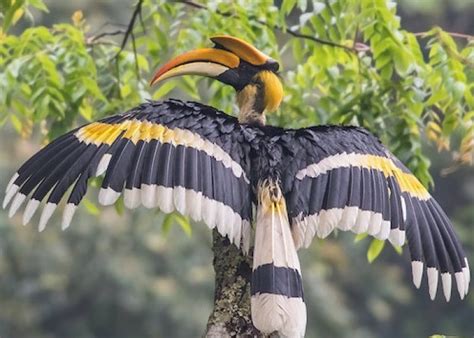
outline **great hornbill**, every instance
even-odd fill
[[[304,336],[306,322],[306,313],[297,249],[309,246],[314,236],[325,238],[335,229],[366,233],[400,247],[407,240],[412,262],[413,282],[418,289],[426,265],[430,297],[434,300],[440,273],[446,301],[450,299],[453,274],[461,299],[467,294],[470,277],[466,256],[449,220],[438,204],[405,166],[364,128],[347,126],[317,126],[300,129],[288,129],[265,125],[265,112],[275,111],[283,99],[283,89],[277,72],[280,64],[246,42],[232,36],[214,36],[214,47],[195,50],[178,56],[158,70],[150,84],[156,84],[175,76],[195,74],[211,77],[235,88],[240,111],[237,119],[203,104],[176,100],[150,101],[128,111],[78,128],[56,139],[26,162],[13,177],[6,188],[4,208],[12,201],[8,215],[12,217],[24,201],[28,199],[23,218],[24,223],[29,222],[41,202],[47,199],[39,223],[39,230],[43,229],[66,192],[72,186],[63,214],[62,227],[67,229],[78,205],[86,193],[88,179],[105,174],[99,194],[99,202],[105,206],[115,203],[123,191],[125,207],[134,208],[141,204],[149,208],[158,208],[167,213],[177,211],[218,230],[220,234],[247,252],[251,242],[251,223],[255,229],[251,294],[252,320],[260,331],[268,333],[277,331],[286,336]]]

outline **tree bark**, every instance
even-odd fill
[[[213,248],[214,258],[213,262],[215,273],[215,289],[214,308],[209,318],[205,337],[265,337],[253,326],[251,318],[250,301],[250,286],[252,267],[252,255],[246,256],[235,245],[231,244],[227,238],[223,237],[214,229],[213,232]]]

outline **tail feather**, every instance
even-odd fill
[[[275,191],[280,191],[278,186],[263,185],[259,193],[259,204],[257,210],[257,215],[252,282],[252,296],[251,301],[253,322],[256,328],[265,333],[278,332],[283,336],[292,337],[304,337],[306,322],[306,308],[303,297],[303,291],[299,261],[292,237],[284,198],[279,193],[275,194]]]

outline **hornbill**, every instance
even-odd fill
[[[167,213],[175,211],[215,228],[232,243],[248,253],[254,227],[253,262],[251,293],[252,320],[256,328],[265,333],[277,331],[284,336],[299,337],[305,335],[306,311],[297,249],[309,246],[314,236],[325,238],[335,229],[369,234],[380,240],[388,240],[398,247],[408,241],[414,285],[419,288],[425,266],[431,299],[435,298],[440,274],[444,295],[449,302],[453,275],[461,298],[467,294],[470,278],[466,256],[447,216],[414,175],[374,136],[361,127],[324,125],[298,129],[288,129],[265,125],[265,113],[275,111],[283,99],[283,87],[278,75],[279,63],[243,40],[231,36],[219,35],[211,38],[215,47],[199,49],[180,55],[160,68],[151,81],[152,85],[173,77],[189,74],[204,75],[231,86],[236,90],[239,115],[235,118],[203,104],[176,100],[148,101],[126,112],[84,125],[54,140],[31,158],[15,173],[7,187],[3,207],[10,205],[9,216],[13,216],[22,204],[27,200],[22,222],[28,223],[42,201],[46,201],[39,222],[39,231],[43,230],[64,195],[71,188],[63,213],[62,227],[67,228],[87,189],[88,180],[92,177],[104,175],[98,198],[102,205],[114,204],[122,193],[126,207],[135,208],[141,204],[148,208],[158,208]]]

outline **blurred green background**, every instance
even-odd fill
[[[120,214],[113,208],[96,209],[91,206],[79,210],[70,229],[64,232],[59,229],[59,215],[54,216],[45,232],[39,234],[33,225],[21,226],[21,213],[9,220],[4,210],[0,211],[0,337],[187,337],[200,336],[204,330],[212,306],[214,286],[211,249],[211,232],[201,224],[193,225],[191,237],[176,225],[166,234],[161,227],[163,214],[141,209]],[[302,250],[300,254],[308,311],[308,337],[424,337],[437,333],[462,336],[474,336],[474,292],[470,292],[464,301],[460,301],[455,289],[450,303],[446,303],[439,290],[435,301],[430,301],[424,279],[420,292],[412,286],[410,266],[407,251],[400,256],[389,245],[374,263],[368,264],[366,256],[369,238],[356,243],[351,233],[340,233],[323,241],[315,241],[309,250]],[[453,221],[471,262],[474,262],[474,171],[472,167],[463,167],[448,176],[441,176],[440,171],[451,165],[451,155],[439,153],[430,146],[426,150],[432,160],[431,170],[435,183],[433,194]],[[474,34],[474,0],[404,0],[399,2],[399,12],[404,28],[413,31],[426,31],[434,25],[441,25],[445,30]],[[81,9],[93,31],[101,29],[104,24],[128,23],[132,10],[129,0],[109,1],[78,0],[72,1],[46,1],[51,13],[35,15],[36,24],[48,25],[69,20],[74,10]],[[0,130],[0,185],[2,189],[20,164],[39,149],[40,136],[22,140],[10,126]],[[88,194],[93,202],[95,194]]]

